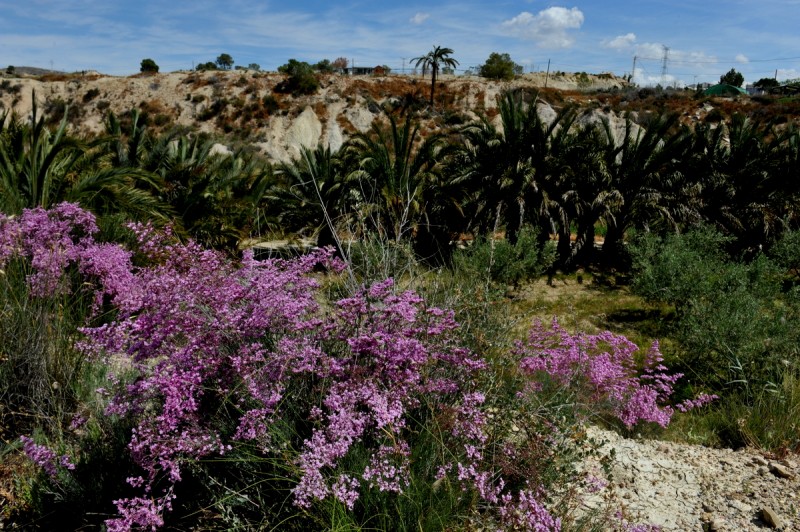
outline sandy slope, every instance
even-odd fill
[[[103,123],[108,110],[121,115],[134,108],[142,109],[163,128],[174,125],[190,126],[209,133],[230,133],[249,143],[274,160],[285,161],[297,156],[301,146],[315,147],[319,142],[337,149],[355,131],[367,132],[385,104],[399,104],[408,99],[425,103],[429,89],[429,80],[413,76],[351,77],[334,75],[322,77],[320,90],[314,95],[295,97],[273,91],[284,78],[280,74],[244,71],[178,72],[144,76],[114,77],[93,73],[59,76],[4,78],[8,86],[0,92],[0,106],[24,116],[30,116],[34,92],[40,109],[58,109],[59,102],[68,103],[77,116],[72,122],[75,131],[99,135],[104,129]],[[573,74],[528,74],[512,82],[494,82],[475,77],[442,76],[437,90],[448,97],[448,105],[474,116],[473,111],[495,114],[496,98],[505,88],[522,86],[567,89],[596,89],[626,86],[624,80],[608,76],[592,76],[580,79]],[[276,98],[278,109],[266,111],[261,102],[269,96]],[[218,111],[212,113],[215,102],[223,102]]]

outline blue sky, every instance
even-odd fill
[[[395,71],[409,70],[410,59],[424,54],[436,44],[452,48],[461,70],[482,64],[491,52],[508,53],[528,71],[546,69],[550,60],[550,70],[630,73],[636,55],[635,80],[643,85],[661,82],[664,50],[668,46],[666,82],[690,85],[696,81],[715,81],[732,67],[743,73],[748,83],[777,74],[779,79],[800,77],[800,0],[584,1],[553,3],[534,0],[460,1],[312,0],[279,1],[153,0],[124,1],[114,0],[0,0],[0,65],[25,65],[66,71],[95,70],[116,76],[136,73],[143,58],[153,58],[163,71],[190,69],[199,62],[214,61],[221,52],[230,54],[238,66],[256,63],[271,71],[291,58],[311,62],[343,56],[367,67],[385,63]]]

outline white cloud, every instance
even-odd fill
[[[663,45],[658,43],[638,43],[635,48],[636,55],[640,57],[640,58],[653,59],[662,57],[664,50]],[[674,52],[670,55],[674,55]]]
[[[578,8],[550,7],[535,15],[529,12],[522,12],[513,18],[502,23],[502,27],[511,34],[526,39],[536,41],[540,46],[550,48],[568,48],[575,40],[568,30],[578,30],[584,22],[584,15]]]
[[[635,43],[633,49],[636,59],[636,71],[634,75],[634,82],[640,85],[647,86],[659,84],[671,86],[685,86],[693,84],[699,81],[718,81],[720,74],[720,62],[717,57],[702,51],[688,51],[671,47],[666,51],[667,61],[667,69],[665,74],[662,78],[663,61],[665,52],[664,45],[660,43]]]
[[[421,12],[417,12],[410,20],[411,23],[417,25],[421,24],[427,20],[430,16],[430,14]]]
[[[608,48],[619,50],[624,50],[629,48],[634,45],[637,36],[633,33],[628,33],[626,34],[617,36],[610,41],[604,42],[604,46]]]
[[[735,57],[735,60],[739,63],[747,63],[750,61],[749,60],[745,55],[741,54],[737,54]]]
[[[800,70],[796,69],[777,69],[777,79],[783,81],[792,79],[796,79],[800,78]]]

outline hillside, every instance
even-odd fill
[[[319,142],[337,149],[354,131],[366,132],[381,112],[381,106],[425,108],[430,86],[428,80],[410,76],[352,77],[334,75],[322,76],[318,93],[306,96],[296,96],[275,92],[284,76],[280,74],[242,71],[212,71],[114,77],[91,73],[69,75],[52,73],[39,76],[5,77],[0,86],[0,106],[24,116],[31,114],[33,93],[39,106],[54,122],[59,120],[68,103],[70,122],[74,131],[86,134],[100,134],[108,111],[121,115],[134,108],[146,113],[152,126],[164,129],[177,125],[213,134],[226,135],[234,142],[252,145],[272,160],[283,161],[296,156],[300,146],[316,146]],[[496,95],[510,87],[547,87],[552,100],[564,99],[560,91],[574,99],[585,99],[585,93],[577,92],[579,88],[586,90],[618,91],[626,87],[626,81],[607,74],[596,76],[554,73],[545,80],[545,74],[529,74],[512,82],[495,82],[476,77],[444,77],[438,85],[437,98],[445,113],[461,113],[472,119],[477,113],[496,114]]]
[[[65,109],[69,108],[69,120],[74,132],[91,135],[103,133],[105,117],[110,110],[121,117],[133,109],[139,109],[146,117],[151,128],[162,130],[177,126],[217,135],[226,147],[251,146],[273,161],[286,161],[296,157],[301,146],[313,147],[320,143],[337,149],[353,132],[367,132],[383,108],[422,110],[423,130],[433,131],[443,123],[454,124],[486,114],[500,127],[496,97],[504,90],[523,87],[539,90],[542,102],[539,109],[546,117],[555,115],[552,109],[574,102],[588,110],[582,121],[595,122],[604,115],[621,134],[625,112],[636,118],[653,112],[668,111],[678,113],[684,123],[717,122],[739,111],[761,121],[796,122],[800,114],[800,106],[792,99],[764,98],[708,98],[683,90],[660,92],[653,89],[630,87],[624,79],[608,74],[530,73],[510,82],[491,81],[479,77],[443,76],[437,83],[437,105],[435,114],[427,106],[430,86],[428,78],[406,76],[358,76],[322,75],[316,94],[296,96],[280,92],[280,84],[285,78],[283,74],[240,70],[232,71],[178,72],[117,77],[91,72],[68,74],[49,72],[38,75],[5,76],[0,83],[0,108],[25,116],[31,114],[33,93],[40,109],[54,123],[60,120]]]

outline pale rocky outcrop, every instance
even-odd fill
[[[300,115],[291,123],[286,131],[282,142],[291,158],[297,158],[300,154],[302,148],[314,148],[319,144],[322,132],[322,124],[314,111],[310,107],[306,107]]]
[[[272,93],[284,76],[274,73],[231,71],[194,72],[184,71],[143,76],[117,77],[88,72],[83,75],[62,76],[50,82],[28,77],[3,79],[19,89],[0,91],[0,109],[12,110],[22,117],[30,117],[32,105],[31,96],[34,90],[41,109],[47,101],[62,100],[80,109],[80,119],[73,129],[81,133],[102,134],[107,111],[122,115],[133,109],[141,109],[153,116],[161,114],[169,116],[169,124],[193,127],[202,132],[218,134],[223,126],[212,116],[206,116],[217,100],[225,102],[224,110],[236,129],[239,125],[235,121],[248,105]],[[376,120],[381,119],[381,106],[392,101],[397,105],[405,95],[428,96],[429,80],[413,76],[363,77],[353,78],[332,76],[323,78],[319,92],[309,96],[274,95],[281,104],[267,116],[245,126],[252,145],[274,161],[288,161],[297,156],[303,147],[314,147],[321,143],[336,151],[353,132],[368,132]],[[473,119],[497,106],[497,96],[509,88],[533,88],[545,86],[564,89],[579,88],[578,76],[561,73],[532,73],[510,82],[495,82],[472,76],[441,76],[440,81],[448,84],[455,98],[454,104]],[[593,89],[625,86],[624,80],[607,76],[590,76]],[[552,120],[556,111],[541,101],[538,108],[546,121]],[[499,119],[496,115],[493,122],[500,127]]]

